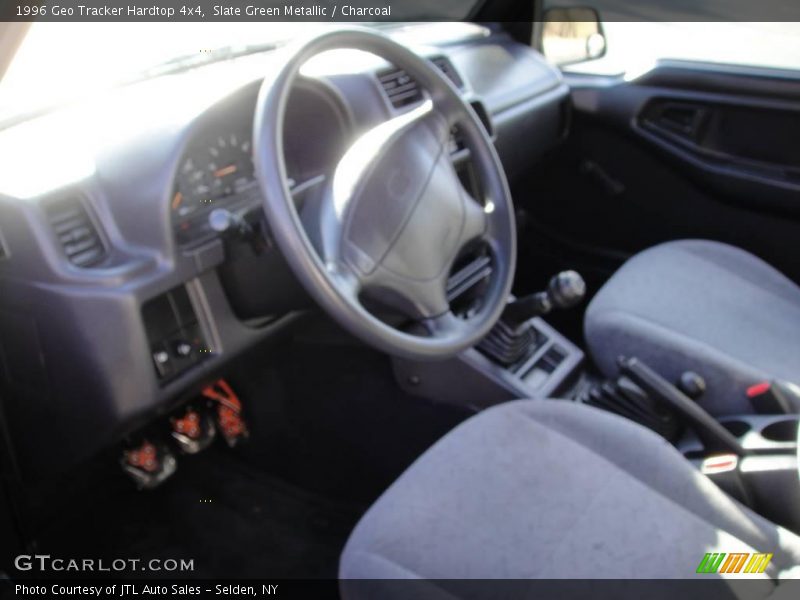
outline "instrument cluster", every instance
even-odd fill
[[[208,227],[208,214],[215,208],[223,207],[229,209],[236,204],[246,204],[258,201],[258,187],[255,177],[253,159],[252,133],[247,125],[227,129],[223,128],[200,137],[188,150],[178,168],[170,207],[173,215],[173,222],[179,241],[185,243],[204,238],[204,234],[212,235],[212,231]]]
[[[256,87],[247,93],[230,98],[211,110],[203,117],[185,149],[176,172],[170,199],[173,228],[179,244],[183,246],[195,245],[218,235],[209,222],[209,215],[218,207],[234,212],[245,212],[260,206],[262,199],[254,168],[252,135]],[[326,86],[317,82],[306,82],[291,93],[285,117],[283,148],[290,188],[331,173],[346,148],[351,128],[349,114],[340,98]]]

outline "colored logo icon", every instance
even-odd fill
[[[749,574],[764,573],[774,555],[771,553],[706,553],[696,570],[697,573],[706,574],[714,574],[718,573],[731,574]]]

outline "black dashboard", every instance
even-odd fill
[[[35,480],[60,471],[112,443],[157,414],[168,411],[242,353],[286,328],[311,304],[271,241],[252,159],[252,133],[255,104],[266,62],[278,59],[277,53],[236,59],[110,91],[85,103],[0,131],[0,155],[7,159],[0,187],[0,373],[20,465],[26,479]],[[491,132],[510,180],[566,135],[569,93],[558,72],[535,51],[514,41],[499,28],[464,24],[463,34],[418,50],[447,74],[478,111]],[[422,97],[402,71],[357,51],[312,64],[291,97],[284,129],[284,161],[298,207],[329,177],[340,156],[359,133],[410,107]],[[212,223],[211,215],[218,208],[248,224],[254,235],[249,240],[233,240]],[[467,161],[454,137],[453,161]]]

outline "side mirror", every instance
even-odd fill
[[[545,11],[542,33],[542,50],[545,56],[558,65],[566,65],[602,57],[606,51],[606,42],[597,11],[589,7],[570,7],[568,8],[552,8]]]

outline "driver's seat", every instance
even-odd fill
[[[775,553],[763,577],[763,597],[775,592],[775,579],[800,575],[800,537],[768,521],[731,499],[683,458],[681,454],[656,434],[620,417],[568,401],[532,400],[507,403],[478,414],[442,438],[399,478],[368,511],[351,535],[340,564],[341,589],[344,599],[403,597],[396,581],[358,582],[353,579],[420,579],[413,595],[434,598],[484,597],[464,579],[593,578],[693,578],[705,552]]]

